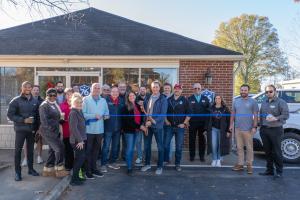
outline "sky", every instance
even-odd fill
[[[215,31],[221,23],[228,21],[232,18],[244,14],[255,14],[268,17],[273,26],[277,29],[280,41],[280,47],[287,53],[290,51],[289,44],[294,42],[293,38],[295,37],[293,33],[297,16],[300,24],[300,3],[296,3],[292,0],[205,0],[116,0],[90,0],[90,6],[102,10],[139,22],[183,35],[203,42],[210,43],[214,39]],[[16,8],[3,2],[0,12],[0,29],[14,26],[30,22],[49,17],[49,12],[44,12],[42,16],[33,13],[29,14],[28,10],[23,8]],[[300,62],[289,55],[289,61],[290,65],[300,71]],[[86,8],[85,4],[71,6],[71,10],[76,10]],[[300,55],[300,51],[295,53]]]

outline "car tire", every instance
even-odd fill
[[[287,132],[287,134],[286,132],[282,138],[281,145],[281,146],[283,157],[283,161],[287,163],[299,163],[300,161],[300,135],[297,134],[292,132]]]

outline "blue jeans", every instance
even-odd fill
[[[170,146],[171,141],[174,135],[175,135],[176,150],[175,151],[175,165],[180,165],[181,158],[182,156],[182,152],[184,140],[184,134],[185,130],[184,128],[174,127],[170,127],[172,126],[168,127],[166,134],[166,139],[164,142],[164,160],[167,162],[169,162],[169,158]]]
[[[170,160],[172,160],[172,153],[174,150],[174,139],[172,139],[170,144],[169,159]],[[164,125],[164,140],[163,138],[164,142],[167,138],[167,132],[169,127],[172,127],[170,126]]]
[[[125,152],[126,161],[128,169],[132,169],[132,165],[134,150],[136,139],[136,138],[138,134],[137,132],[135,133],[125,133],[126,147],[126,154]]]
[[[138,131],[137,133],[136,144],[137,157],[142,160],[143,156],[142,145],[143,136],[143,132],[142,131]]]
[[[110,146],[111,146],[111,150],[110,161],[112,163],[116,162],[116,161],[118,157],[118,148],[120,141],[120,131],[115,131],[117,132],[105,132],[104,134],[104,138],[102,151],[101,164],[102,166],[107,164],[109,159],[108,157],[109,153]]]
[[[145,163],[146,165],[150,165],[151,156],[151,152],[152,138],[154,134],[156,140],[158,152],[158,159],[157,166],[158,168],[162,168],[163,166],[164,155],[163,138],[163,128],[159,129],[155,128],[149,128],[148,131],[148,135],[144,137],[145,141]]]
[[[215,160],[219,160],[221,159],[220,144],[220,129],[217,129],[213,127],[212,130],[212,138],[211,136],[212,142],[212,159]]]

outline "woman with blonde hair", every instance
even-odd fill
[[[82,181],[79,177],[79,172],[81,167],[82,167],[85,160],[85,145],[87,138],[86,131],[85,120],[84,116],[82,112],[82,107],[83,99],[79,93],[74,93],[71,99],[71,110],[69,116],[70,138],[70,142],[73,148],[74,154],[75,156],[73,168],[73,173],[72,178],[70,184],[73,185],[79,185],[83,184],[83,179]]]

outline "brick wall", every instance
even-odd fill
[[[0,149],[10,149],[14,148],[15,132],[12,125],[1,125],[0,130]]]
[[[202,89],[209,89],[213,91],[217,94],[223,96],[224,99],[229,108],[231,108],[231,106],[233,95],[233,69],[234,61],[195,61],[183,60],[180,61],[179,74],[179,81],[183,86],[183,91],[184,95],[188,97],[194,92],[192,87],[194,83],[198,82],[202,85]],[[205,82],[205,74],[210,67],[212,78],[212,84],[208,86]],[[188,133],[185,136],[185,146],[184,144],[185,149],[188,149]]]

